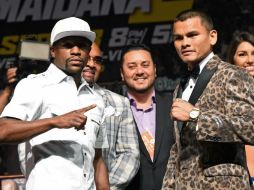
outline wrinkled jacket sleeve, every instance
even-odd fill
[[[208,90],[200,101],[202,105],[209,105],[209,108],[204,106],[201,107],[201,114],[198,120],[197,124],[198,126],[197,139],[201,141],[231,142],[242,142],[245,144],[254,144],[254,80],[250,75],[246,73],[242,70],[238,70],[230,73],[227,80],[219,84],[221,92],[218,92],[217,96],[209,96],[213,93]]]

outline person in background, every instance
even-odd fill
[[[1,185],[0,189],[3,190],[19,190],[18,184],[12,179],[5,179],[0,181],[0,187]]]
[[[0,171],[1,175],[21,174],[20,168],[17,151],[17,145],[11,144],[2,144],[4,145],[0,145]],[[14,83],[16,83],[16,81],[17,67],[11,67],[13,68],[8,68],[6,72],[6,81],[7,81],[6,85],[3,90],[0,91],[0,114],[1,114],[4,108],[8,103],[9,102],[13,92],[14,88]],[[12,179],[4,179],[6,180],[1,180],[1,187],[0,189],[5,190],[18,190],[18,186],[16,182]]]
[[[175,89],[171,115],[174,120],[174,124],[176,143],[171,150],[166,172],[163,183],[163,190],[181,190],[185,189],[192,190],[223,190],[250,190],[251,186],[245,156],[244,144],[254,144],[254,87],[254,80],[247,72],[221,60],[218,56],[213,54],[213,47],[217,41],[217,32],[214,28],[212,19],[206,13],[195,10],[185,10],[177,15],[173,22],[172,32],[174,45],[177,52],[182,61],[188,66],[189,73],[189,77],[186,84],[182,83]]]
[[[0,91],[0,112],[1,114],[4,108],[8,103],[9,102],[11,97],[14,90],[14,84],[16,81],[17,67],[10,67],[12,68],[8,68],[6,72],[6,79],[7,83],[3,90]]]
[[[34,166],[28,176],[26,184],[26,190],[54,190],[59,189],[63,190],[98,189],[109,189],[108,175],[106,167],[102,159],[101,153],[101,149],[108,146],[106,135],[106,130],[103,126],[104,111],[105,107],[102,98],[95,92],[91,89],[87,83],[81,81],[81,73],[83,68],[87,62],[92,43],[95,38],[95,33],[91,31],[88,23],[81,19],[74,17],[70,17],[58,21],[54,26],[51,33],[50,42],[51,47],[50,52],[52,62],[47,70],[41,74],[31,75],[21,80],[16,86],[12,99],[2,112],[0,122],[0,143],[28,141],[31,146],[31,155],[34,159]]]
[[[140,156],[138,143],[138,139],[136,131],[132,113],[130,107],[129,100],[125,97],[103,88],[96,84],[99,78],[103,68],[103,60],[102,55],[103,53],[97,44],[94,42],[92,45],[91,50],[89,54],[89,58],[87,63],[83,70],[82,75],[84,79],[88,82],[91,87],[102,96],[105,103],[111,115],[105,119],[105,124],[106,128],[109,147],[102,150],[102,155],[106,165],[108,169],[109,174],[110,190],[124,190],[129,183],[137,172],[139,167],[139,156]]]
[[[160,190],[167,163],[169,157],[170,149],[174,141],[172,124],[171,119],[167,116],[170,112],[170,106],[172,102],[172,94],[160,92],[156,91],[154,86],[156,75],[156,64],[150,48],[143,44],[131,44],[123,50],[120,64],[121,76],[127,88],[127,92],[126,96],[129,98],[132,111],[135,120],[139,143],[140,153],[140,167],[137,174],[126,189],[131,190]]]
[[[254,35],[248,32],[243,31],[239,32],[239,31],[235,33],[234,34],[228,49],[227,61],[242,68],[243,68],[249,72],[252,77],[254,77]],[[252,178],[252,182],[254,185],[254,146],[246,145],[245,147],[246,153],[247,163],[251,178]]]

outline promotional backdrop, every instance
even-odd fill
[[[158,58],[157,63],[158,76],[156,83],[156,88],[163,90],[172,90],[183,66],[183,64],[178,60],[174,50],[170,43],[172,20],[180,11],[192,8],[198,8],[207,12],[215,19],[216,26],[219,31],[219,40],[216,51],[223,56],[229,41],[234,30],[253,30],[253,0],[187,0],[0,0],[0,24],[1,28],[0,37],[0,69],[13,62],[18,61],[19,47],[21,40],[32,39],[41,42],[49,42],[50,32],[56,21],[63,18],[73,16],[81,18],[88,22],[97,35],[96,41],[98,42],[104,52],[105,64],[104,70],[99,82],[105,85],[114,84],[110,88],[116,87],[115,83],[121,81],[119,71],[119,61],[123,47],[132,42],[144,43],[150,47]],[[40,64],[46,64],[41,61]]]

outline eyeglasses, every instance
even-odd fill
[[[93,56],[95,57],[89,56],[88,61],[92,61],[96,64],[102,65],[104,61],[104,59],[100,56]]]

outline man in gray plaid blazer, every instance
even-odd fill
[[[139,156],[140,158],[139,150],[137,133],[136,131],[132,113],[130,108],[130,104],[127,98],[108,90],[101,87],[95,83],[97,81],[102,70],[103,62],[102,56],[102,52],[96,43],[93,43],[92,48],[89,54],[90,56],[87,64],[83,70],[83,78],[90,84],[92,88],[102,96],[106,106],[106,116],[105,123],[107,131],[107,135],[109,146],[109,148],[102,150],[102,155],[105,162],[107,166],[109,174],[110,188],[111,190],[116,189],[120,190],[125,188],[136,174],[139,168]]]

